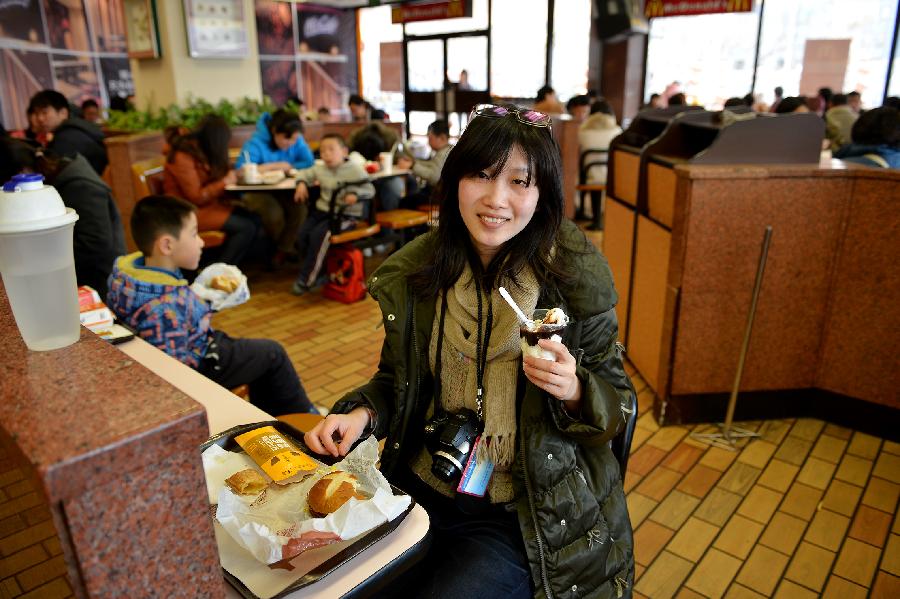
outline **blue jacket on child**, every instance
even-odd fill
[[[144,256],[140,251],[117,258],[109,279],[109,291],[107,297],[107,305],[122,322],[136,330],[141,338],[185,364],[195,369],[199,367],[206,353],[213,330],[210,326],[210,306],[194,293],[179,271],[172,271],[146,266]]]
[[[310,167],[314,162],[314,156],[301,134],[293,145],[284,151],[276,147],[268,126],[272,118],[269,113],[264,113],[257,121],[256,130],[251,138],[244,143],[241,153],[236,162],[235,167],[240,168],[246,161],[248,155],[250,161],[257,164],[263,164],[275,162],[288,162],[295,168],[300,169]]]

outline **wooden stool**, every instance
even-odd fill
[[[397,209],[388,211],[378,212],[376,215],[376,222],[384,229],[393,231],[398,233],[400,238],[399,245],[400,247],[408,240],[406,232],[417,227],[427,225],[429,221],[429,214],[418,210]]]

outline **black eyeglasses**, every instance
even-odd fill
[[[519,109],[489,104],[482,104],[477,106],[471,111],[470,120],[478,116],[483,116],[491,118],[504,118],[513,114],[520,123],[538,127],[550,127],[552,121],[548,115],[540,112],[528,109]]]

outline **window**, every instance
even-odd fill
[[[900,37],[898,37],[898,43],[894,46],[893,61],[893,66],[891,76],[891,80],[888,86],[888,96],[900,96],[900,54],[898,54],[898,50],[900,50]]]
[[[565,2],[557,1],[554,6],[553,43],[551,69],[551,86],[557,91],[557,97],[564,102],[573,96],[586,93],[588,84],[589,50],[591,23],[591,0],[566,0]]]
[[[408,23],[406,27],[407,36],[413,36],[461,32],[477,30],[483,30],[488,28],[488,0],[471,0],[472,8],[472,17],[446,19]]]
[[[491,94],[495,96],[517,98],[534,98],[538,89],[544,85],[546,66],[546,38],[548,11],[546,0],[492,0],[491,35]]]
[[[745,95],[751,91],[756,40],[759,20],[759,3],[755,2],[754,12],[657,18],[651,19],[645,89],[645,100],[653,93],[663,93],[673,82],[679,82],[681,90],[687,95],[689,103],[701,105],[709,109],[720,109],[727,98]],[[769,2],[765,3],[767,15]]]
[[[864,107],[880,106],[882,100],[897,6],[896,0],[857,0],[851,3],[840,0],[766,0],[764,11],[756,89],[765,93],[768,100],[775,86],[783,86],[785,96],[801,94],[815,95],[819,87],[828,86],[835,92],[859,91]],[[818,41],[820,49],[814,57],[806,57],[807,42]],[[820,45],[823,40],[834,44]],[[809,69],[804,78],[804,68]]]
[[[361,59],[362,87],[361,94],[371,103],[387,112],[391,121],[401,121],[405,119],[404,107],[402,65],[402,25],[391,23],[391,10],[389,6],[365,8],[359,10],[359,30],[361,42]],[[392,70],[400,71],[392,81],[382,85],[382,62],[387,57],[382,56],[383,45],[392,43],[400,44],[394,50]]]

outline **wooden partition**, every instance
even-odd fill
[[[126,234],[126,241],[129,251],[135,251],[135,247],[130,232],[130,218],[134,205],[140,198],[141,190],[136,187],[131,167],[136,162],[159,156],[164,146],[163,133],[158,131],[133,134],[115,135],[105,140],[109,157],[109,167],[108,174],[113,194],[122,216]],[[348,140],[353,131],[365,124],[358,122],[324,122],[315,121],[304,123],[304,137],[311,146],[316,147],[323,136],[328,133],[336,133]],[[240,148],[252,135],[255,130],[255,124],[232,127],[232,136],[229,148]],[[386,123],[387,126],[395,130],[402,139],[404,134],[403,123]]]

